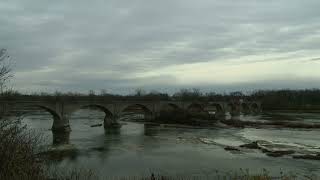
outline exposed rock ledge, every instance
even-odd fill
[[[255,149],[259,149],[260,150],[268,156],[275,157],[281,157],[286,155],[290,155],[292,157],[296,159],[303,159],[316,160],[320,160],[320,153],[307,150],[303,148],[299,147],[281,144],[273,143],[266,141],[254,141],[254,142],[247,144],[240,145],[239,148]],[[230,149],[232,148],[227,148]]]

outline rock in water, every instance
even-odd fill
[[[307,154],[309,155],[297,155],[292,157],[295,159],[301,159],[316,160],[320,160],[320,154],[315,155],[311,154]]]
[[[260,148],[257,141],[247,144],[240,145],[240,147],[244,148],[253,149],[260,149]]]
[[[267,152],[266,154],[267,156],[276,157],[280,157],[286,155],[294,154],[296,152],[292,150],[282,150],[284,151],[279,151]]]
[[[240,151],[240,149],[236,147],[228,146],[224,148],[226,151]]]
[[[96,125],[91,125],[91,127],[101,127],[103,125],[101,124],[94,124]]]

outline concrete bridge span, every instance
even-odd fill
[[[164,109],[169,108],[176,110],[181,113],[188,113],[195,110],[200,112],[214,112],[216,118],[224,117],[229,112],[232,117],[237,117],[242,113],[246,114],[252,112],[257,113],[261,111],[261,103],[256,101],[240,102],[226,102],[222,101],[212,102],[186,101],[151,101],[129,100],[116,101],[101,99],[87,99],[75,98],[69,99],[32,98],[28,99],[0,100],[1,110],[2,115],[12,111],[18,112],[31,107],[37,107],[50,113],[53,118],[52,131],[70,131],[69,119],[73,112],[83,108],[93,108],[101,110],[105,113],[104,126],[106,128],[112,126],[126,109],[133,107],[138,108],[144,112],[146,119],[151,121],[160,116],[160,114]]]

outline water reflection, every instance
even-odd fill
[[[118,147],[121,142],[121,129],[117,128],[111,129],[112,128],[106,129],[105,128],[104,134],[98,137],[100,138],[99,143],[94,144],[88,151],[87,154],[94,156],[99,160],[97,161],[102,161],[102,163],[112,157],[112,151]]]
[[[121,144],[121,131],[118,127],[113,129],[105,129],[104,133],[90,138],[93,144],[91,145],[87,144],[87,146],[80,146],[75,142],[70,141],[70,136],[71,132],[53,132],[53,142],[51,150],[47,153],[48,157],[54,162],[59,163],[66,161],[74,162],[72,163],[77,164],[77,162],[85,157],[90,158],[93,156],[98,156],[98,159],[102,160],[106,160],[109,156],[109,152],[115,147]]]
[[[44,153],[47,155],[48,159],[52,160],[52,162],[59,163],[63,161],[67,158],[72,161],[76,161],[79,155],[79,150],[74,145],[70,144],[70,132],[54,132],[53,130],[52,135],[52,144],[51,148],[49,148],[48,152]]]
[[[63,145],[70,144],[70,131],[64,132],[56,132],[54,131],[52,132],[53,136],[53,146]]]
[[[155,136],[159,134],[160,130],[159,128],[156,128],[160,126],[158,125],[148,124],[144,124],[144,135],[147,136]]]
[[[121,129],[119,128],[106,128],[104,132],[105,135],[109,137],[115,136],[119,136],[121,131]]]

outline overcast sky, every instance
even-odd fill
[[[138,88],[152,89],[171,92],[182,87],[197,88],[220,91],[283,88],[320,88],[320,0],[156,0],[73,0],[63,1],[41,0],[0,0],[0,48],[6,48],[14,61],[15,76],[11,83],[14,88],[24,92],[39,91],[77,91],[86,92],[91,89],[97,90],[104,89],[116,93],[126,93]]]

